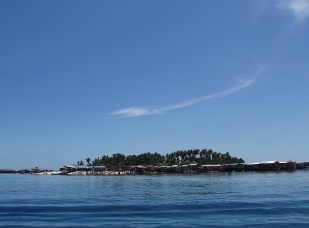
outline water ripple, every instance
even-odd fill
[[[108,176],[79,176],[75,177],[20,175],[1,175],[0,196],[0,227],[100,227],[104,226],[119,227],[196,227],[206,226],[219,227],[225,226],[244,227],[291,227],[308,226],[309,203],[308,194],[307,172],[295,172],[293,173],[246,173],[222,174],[185,175],[131,176],[112,177]]]

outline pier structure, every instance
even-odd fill
[[[60,169],[62,175],[117,175],[140,174],[157,174],[188,173],[196,173],[219,172],[239,172],[256,171],[260,172],[267,171],[292,171],[309,168],[309,162],[298,163],[291,161],[286,162],[272,161],[266,161],[268,162],[250,163],[221,164],[209,164],[205,165],[193,164],[184,165],[162,166],[145,166],[141,165],[135,166],[125,166],[120,168],[113,166],[109,167],[103,166],[65,166]]]
[[[0,169],[0,173],[17,174],[41,174],[64,175],[119,175],[142,174],[170,174],[177,173],[181,174],[190,173],[197,173],[220,172],[242,172],[255,171],[259,172],[270,171],[284,171],[307,170],[309,169],[309,162],[297,162],[289,161],[285,162],[273,161],[266,161],[268,162],[246,163],[224,164],[210,164],[202,165],[193,163],[193,164],[182,165],[162,166],[143,166],[145,165],[129,166],[120,167],[114,166],[64,166],[59,169],[59,171],[55,171],[46,169],[40,169],[37,167],[30,169],[23,169],[19,170],[9,169]]]

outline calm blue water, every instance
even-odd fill
[[[61,176],[39,175],[0,174],[0,227],[47,227],[51,226],[70,227],[199,227],[229,226],[242,227],[290,227],[309,226],[309,171],[295,171],[297,172],[261,173],[254,172],[238,173],[222,173],[187,175],[157,175],[149,176],[145,175],[127,176]]]

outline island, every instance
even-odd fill
[[[65,165],[56,171],[47,169],[41,169],[37,167],[29,169],[16,170],[10,169],[0,169],[0,173],[40,174],[61,175],[123,175],[146,174],[177,174],[196,173],[219,172],[235,172],[258,171],[291,171],[309,169],[309,162],[281,161],[270,161],[251,163],[247,163],[241,158],[231,156],[229,152],[221,153],[208,149],[194,149],[192,150],[181,150],[163,155],[157,152],[153,153],[149,152],[136,155],[126,155],[119,153],[112,154],[112,156],[104,155],[94,159],[87,157],[86,159],[78,161],[73,165]]]
[[[82,159],[72,166],[65,166],[60,169],[60,175],[118,175],[141,174],[164,174],[187,173],[225,172],[265,171],[292,171],[298,169],[308,169],[309,163],[304,162],[300,163],[292,161],[282,162],[276,161],[272,161],[253,163],[247,163],[241,158],[231,156],[229,152],[223,153],[216,152],[211,149],[194,149],[190,150],[181,150],[166,154],[165,156],[157,152],[153,153],[148,152],[138,155],[126,155],[119,153],[113,154],[112,156],[104,155],[93,160],[87,156],[84,163]]]

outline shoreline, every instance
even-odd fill
[[[0,173],[24,174],[45,175],[92,175],[96,176],[101,175],[101,176],[114,175],[139,175],[144,174],[149,175],[172,174],[191,174],[195,173],[234,172],[248,172],[252,171],[259,172],[274,171],[278,172],[285,171],[306,170],[309,169],[309,162],[304,162],[300,163],[288,161],[289,162],[280,162],[276,161],[274,162],[248,163],[228,164],[223,164],[201,165],[197,164],[165,166],[132,166],[118,167],[112,166],[108,167],[104,166],[65,166],[59,169],[58,171],[46,169],[42,170],[37,167],[33,169],[14,170],[12,169],[0,169]]]

